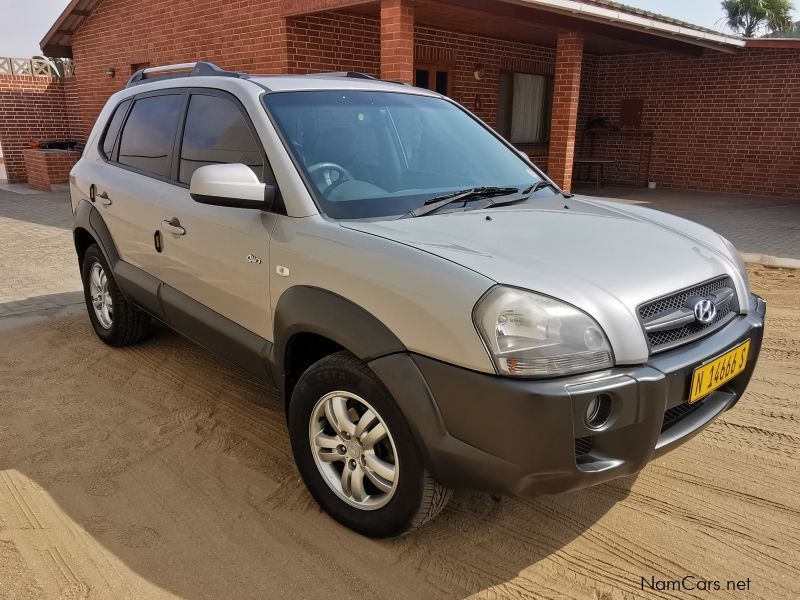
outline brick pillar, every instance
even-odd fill
[[[577,119],[579,101],[583,52],[583,35],[575,32],[565,32],[558,35],[557,45],[550,142],[548,161],[548,175],[565,191],[571,190]]]
[[[381,78],[399,81],[413,85],[414,75],[414,12],[412,0],[381,0]]]

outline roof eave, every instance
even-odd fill
[[[602,23],[612,23],[616,26],[652,35],[674,39],[699,46],[727,52],[734,52],[746,46],[746,41],[741,38],[712,33],[702,29],[697,29],[660,20],[654,17],[630,13],[617,8],[608,7],[585,3],[578,0],[500,0],[506,2],[521,5],[534,6],[540,9]]]
[[[709,31],[659,19],[653,16],[628,12],[616,7],[585,3],[578,0],[499,0],[508,3],[535,7],[541,10],[558,13],[606,24],[647,34],[726,52],[734,52],[749,45],[747,40],[715,33]],[[76,32],[101,0],[71,0],[59,17],[41,41],[40,47],[46,56],[63,57],[72,58],[71,38]]]
[[[71,40],[73,35],[91,14],[101,0],[71,0],[42,39],[39,45],[45,56],[68,58],[72,58]]]
[[[54,58],[73,58],[71,46],[51,44],[44,45],[44,39],[40,47],[43,56]]]

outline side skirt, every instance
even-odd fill
[[[265,383],[275,385],[269,360],[273,344],[154,277],[120,259],[115,266],[114,275],[120,287],[135,304],[182,335],[243,369]]]

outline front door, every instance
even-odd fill
[[[195,202],[189,194],[189,185],[193,172],[201,166],[213,164],[243,163],[253,169],[262,181],[272,177],[262,147],[244,110],[235,98],[225,93],[212,90],[197,90],[190,93],[183,132],[178,145],[177,176],[178,184],[162,202],[162,226],[163,244],[161,277],[164,282],[221,315],[265,339],[271,340],[271,317],[269,287],[269,241],[276,218],[275,214],[262,211],[205,205]]]

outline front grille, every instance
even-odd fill
[[[641,322],[646,326],[648,322],[670,314],[682,309],[689,310],[694,298],[704,298],[729,291],[733,292],[729,298],[716,304],[716,315],[710,323],[704,324],[697,321],[678,325],[673,328],[657,331],[647,331],[647,336],[651,353],[662,352],[705,336],[727,324],[738,311],[738,303],[733,282],[729,277],[721,277],[646,303],[637,308]]]
[[[669,409],[665,411],[663,424],[661,430],[662,433],[688,416],[703,405],[702,401],[694,404],[690,404],[687,402]]]

